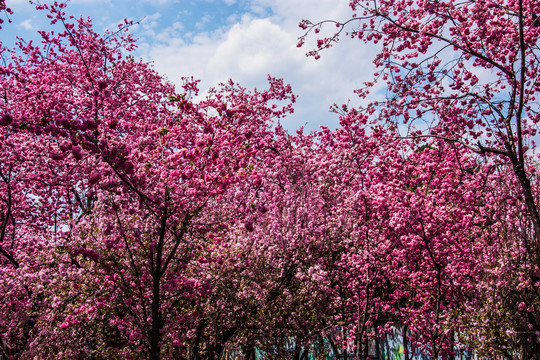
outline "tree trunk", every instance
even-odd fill
[[[403,339],[404,357],[404,360],[410,360],[410,356],[408,348],[408,340],[407,331],[408,329],[406,325],[403,325],[403,329],[402,333]]]
[[[150,345],[149,360],[160,360],[160,344],[161,336],[160,332],[162,325],[160,309],[160,298],[159,279],[154,278],[153,290],[152,309],[152,322],[151,326],[149,339]]]

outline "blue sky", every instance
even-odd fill
[[[285,82],[290,83],[298,97],[295,114],[281,122],[292,132],[304,125],[307,131],[316,130],[322,125],[334,128],[338,123],[337,115],[329,113],[329,109],[333,103],[341,104],[350,101],[351,106],[361,104],[352,91],[369,79],[374,71],[371,62],[377,49],[355,40],[345,39],[333,48],[323,53],[320,60],[306,57],[305,53],[312,48],[316,40],[312,36],[303,48],[296,48],[297,39],[303,32],[298,27],[299,21],[305,18],[315,22],[326,19],[347,20],[351,13],[346,0],[70,0],[67,9],[68,14],[89,16],[93,19],[96,29],[100,31],[108,27],[112,28],[125,18],[142,21],[131,30],[138,40],[139,48],[135,55],[153,63],[155,69],[178,85],[182,76],[193,76],[201,81],[202,91],[230,78],[248,88],[265,88],[267,75],[284,78]],[[7,0],[7,5],[14,10],[11,24],[4,23],[1,33],[3,43],[10,43],[16,35],[27,39],[35,38],[35,30],[46,28],[48,23],[43,14],[34,10],[27,0]]]

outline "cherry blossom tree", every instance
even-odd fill
[[[359,111],[369,118],[359,124],[380,124],[393,133],[394,139],[414,139],[418,146],[429,146],[436,138],[458,147],[465,154],[470,153],[486,170],[495,166],[507,177],[506,184],[514,184],[513,188],[506,187],[507,194],[481,198],[485,202],[503,196],[506,202],[521,204],[513,215],[507,212],[506,227],[497,221],[489,228],[501,251],[477,266],[493,269],[491,279],[514,295],[511,300],[497,294],[497,300],[486,293],[476,304],[482,310],[487,322],[493,321],[491,327],[505,319],[505,330],[493,334],[492,341],[506,344],[498,350],[507,356],[517,353],[524,359],[538,354],[538,337],[540,233],[536,172],[535,138],[540,117],[537,99],[540,88],[538,79],[540,27],[538,23],[539,5],[537,1],[395,1],[351,1],[352,17],[344,21],[324,21],[315,23],[305,20],[299,24],[307,32],[300,39],[300,46],[309,34],[328,31],[325,25],[332,22],[338,31],[318,39],[316,48],[308,54],[319,58],[321,50],[328,48],[343,35],[380,45],[380,51],[373,60],[377,70],[373,79],[357,92],[360,97],[371,101]],[[504,264],[512,264],[513,272],[522,274],[513,280],[503,281],[499,278],[506,274]],[[375,84],[386,84],[387,90],[383,100],[377,92],[369,93]],[[498,315],[486,310],[497,303]],[[425,254],[434,259],[431,264],[438,268],[435,254]],[[517,305],[521,304],[519,315],[513,317]],[[434,214],[424,214],[419,218],[424,219]],[[348,109],[335,108],[346,113]]]
[[[50,250],[62,236],[64,226],[77,217],[78,205],[62,200],[66,198],[73,200],[74,187],[78,183],[80,174],[72,164],[57,156],[60,152],[57,144],[44,141],[37,141],[34,135],[24,132],[12,131],[2,126],[2,143],[1,152],[3,161],[0,170],[1,185],[0,230],[0,246],[2,273],[1,282],[3,297],[0,325],[2,333],[1,349],[4,356],[17,354],[28,345],[32,338],[32,332],[39,318],[46,292],[44,288],[52,276],[58,275],[51,265],[54,261]]]
[[[367,357],[368,343],[379,342],[392,330],[392,325],[402,324],[408,328],[409,336],[404,335],[406,349],[419,350],[434,357],[451,356],[454,340],[451,333],[460,329],[456,314],[460,311],[472,285],[479,277],[477,256],[482,247],[481,236],[472,244],[472,223],[482,221],[476,199],[489,190],[478,173],[473,176],[468,172],[477,166],[468,153],[436,142],[419,150],[414,140],[396,141],[394,133],[381,127],[372,127],[369,133],[359,123],[363,115],[352,113],[341,119],[342,127],[334,132],[327,130],[320,134],[321,143],[332,149],[331,174],[337,193],[346,194],[340,203],[340,210],[348,224],[342,231],[348,235],[341,242],[345,248],[336,264],[335,270],[341,280],[343,303],[340,314],[342,323],[347,327],[347,351],[362,358]],[[457,185],[468,184],[466,191]],[[461,254],[461,258],[456,258],[455,253]]]
[[[8,140],[3,150],[12,160],[2,170],[2,254],[7,276],[2,278],[14,298],[3,311],[3,347],[5,356],[68,358],[94,356],[158,359],[162,356],[183,356],[192,334],[200,325],[198,309],[212,289],[212,279],[194,272],[195,264],[216,261],[208,251],[211,231],[219,231],[222,223],[217,216],[223,194],[244,178],[251,159],[272,141],[271,122],[290,111],[290,104],[278,108],[276,101],[295,101],[290,89],[279,80],[270,78],[270,90],[250,93],[231,82],[198,103],[191,102],[190,95],[197,92],[195,81],[186,81],[184,93],[179,94],[147,65],[122,54],[134,48],[134,41],[125,31],[128,23],[119,26],[118,33],[95,34],[90,20],[73,20],[64,13],[64,4],[37,6],[48,11],[53,24],[63,29],[58,35],[41,31],[42,46],[20,43],[18,52],[1,49],[10,58],[2,69],[2,130]],[[31,240],[46,254],[40,257],[24,245]],[[30,233],[24,231],[26,221],[40,229]],[[16,325],[28,328],[22,341]],[[88,339],[79,346],[73,346],[72,338]],[[39,269],[27,257],[40,262],[47,270]],[[43,224],[33,220],[34,212],[44,218]],[[25,298],[38,297],[35,307]],[[68,177],[71,182],[61,183],[62,176]],[[24,268],[27,273],[18,275],[18,268]],[[53,167],[65,165],[61,173]],[[35,173],[29,181],[26,172]],[[26,276],[35,280],[29,286]],[[61,191],[48,190],[62,186]],[[46,171],[37,170],[45,164]],[[49,197],[39,197],[45,191]]]
[[[312,345],[333,322],[334,310],[340,302],[334,287],[338,281],[336,273],[332,272],[333,262],[344,250],[340,240],[347,236],[340,224],[340,197],[333,192],[331,184],[321,171],[322,156],[317,150],[315,135],[304,136],[300,133],[292,137],[278,128],[272,145],[253,167],[256,177],[252,183],[242,183],[251,190],[242,192],[242,197],[234,199],[235,207],[244,212],[244,234],[237,236],[235,246],[228,249],[240,255],[241,262],[235,266],[236,276],[229,276],[243,301],[237,305],[245,318],[246,325],[237,329],[237,338],[243,342],[245,348],[255,347],[263,351],[267,357],[300,359],[308,355]]]

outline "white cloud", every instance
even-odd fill
[[[240,17],[239,15],[235,13],[236,14],[232,14],[227,17],[226,21],[228,24],[232,24],[237,22],[240,21]]]
[[[195,25],[196,28],[200,30],[204,29],[206,25],[206,24],[210,23],[213,19],[213,16],[207,13],[203,15],[203,16]]]
[[[143,3],[147,3],[154,4],[162,5],[178,3],[178,0],[142,0]]]
[[[242,81],[246,81],[258,75],[265,76],[265,72],[283,72],[286,68],[298,65],[298,61],[301,57],[299,52],[294,51],[294,38],[278,26],[267,19],[252,19],[245,15],[241,23],[237,23],[228,31],[208,62],[208,70],[214,75],[231,73],[240,76]]]
[[[35,30],[36,28],[33,23],[31,19],[26,19],[20,23],[20,26],[27,30]]]
[[[140,44],[143,58],[154,61],[156,69],[178,84],[181,76],[193,76],[201,80],[201,88],[206,89],[230,78],[249,88],[265,88],[267,74],[282,78],[293,86],[293,91],[299,96],[295,114],[283,123],[290,131],[308,123],[307,130],[317,129],[320,125],[337,126],[337,117],[327,111],[333,103],[345,103],[351,98],[351,105],[360,104],[352,90],[360,87],[363,81],[370,80],[373,72],[371,62],[377,50],[374,46],[367,46],[357,40],[344,39],[333,48],[324,52],[319,60],[305,57],[305,53],[314,45],[316,38],[311,37],[304,48],[296,48],[297,39],[303,32],[298,27],[299,20],[306,18],[316,21],[327,19],[346,20],[351,13],[345,2],[337,4],[335,0],[250,0],[251,14],[243,14],[236,23],[211,32],[199,33],[190,38],[185,36],[175,37],[167,33],[168,42]],[[271,9],[271,15],[260,16],[260,9]]]

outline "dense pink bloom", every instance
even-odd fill
[[[18,50],[0,49],[6,61],[0,65],[2,98],[0,113],[0,356],[10,358],[218,359],[226,353],[253,356],[256,348],[271,358],[306,358],[307,354],[368,357],[370,344],[401,333],[406,360],[413,354],[448,359],[470,350],[481,356],[509,356],[520,351],[520,359],[532,359],[538,351],[540,221],[537,208],[539,191],[534,153],[540,111],[536,99],[540,90],[537,16],[540,5],[534,1],[449,2],[385,0],[376,3],[351,1],[352,19],[333,23],[339,28],[333,37],[317,40],[313,56],[337,41],[343,30],[363,41],[383,44],[376,58],[377,74],[357,93],[372,102],[364,109],[335,106],[341,126],[308,134],[289,134],[275,121],[291,112],[295,97],[283,80],[268,77],[268,90],[252,92],[231,81],[218,86],[205,99],[194,101],[198,81],[187,78],[180,93],[144,63],[125,55],[136,45],[127,31],[128,21],[115,33],[96,34],[89,19],[74,20],[64,13],[65,4],[39,5],[65,32],[40,32],[45,47],[20,43]],[[324,23],[300,22],[301,29],[318,34]],[[368,93],[381,81],[388,88],[384,98]]]

